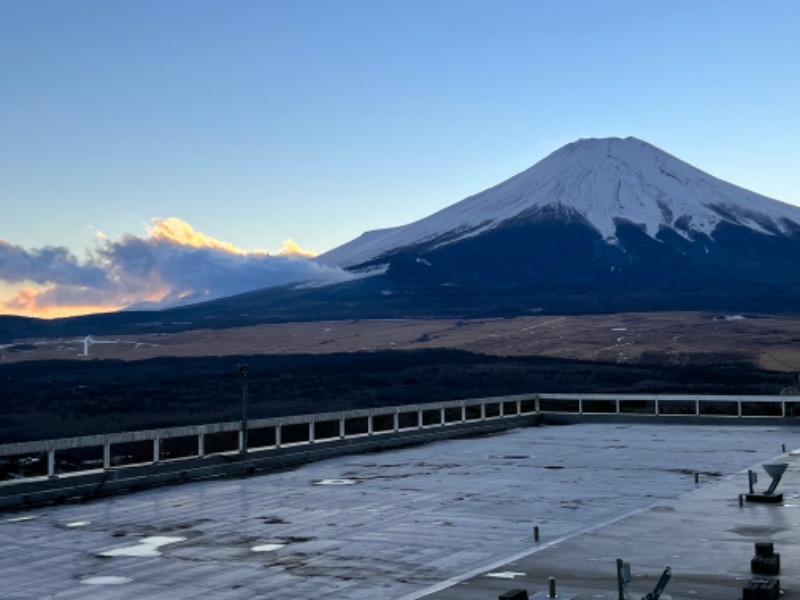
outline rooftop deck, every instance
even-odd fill
[[[3,514],[0,523],[0,572],[4,574],[3,598],[173,599],[206,597],[221,598],[451,599],[495,598],[505,590],[521,586],[532,594],[547,590],[547,577],[557,577],[560,597],[616,599],[615,558],[630,561],[634,578],[629,587],[634,598],[643,596],[668,564],[674,573],[666,592],[674,597],[739,598],[750,569],[754,541],[773,541],[783,558],[783,598],[799,598],[800,583],[794,570],[800,556],[796,541],[800,508],[800,479],[792,449],[800,447],[800,428],[793,426],[653,425],[591,424],[521,428],[481,438],[441,441],[417,447],[329,459],[269,475],[189,483],[86,502]],[[781,488],[787,497],[782,505],[738,505],[737,494],[748,490],[744,470],[782,455],[782,444],[788,451],[780,458],[791,464]],[[539,526],[540,542],[533,540],[533,526]]]

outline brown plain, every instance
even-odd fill
[[[83,356],[83,338],[17,340],[18,346],[0,347],[0,364],[34,360],[80,360],[117,359],[128,361],[162,357],[185,357],[278,354],[316,354],[445,348],[502,356],[542,356],[601,362],[660,364],[673,365],[746,361],[765,369],[779,371],[800,371],[800,316],[717,315],[695,312],[674,312],[576,316],[536,316],[507,319],[445,320],[354,320],[261,325],[221,330],[199,329],[179,333],[107,336],[101,331],[90,331],[95,343],[89,346],[89,356]]]

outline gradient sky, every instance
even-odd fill
[[[157,263],[165,246],[198,246],[187,238],[163,236],[165,222],[202,236],[199,246],[263,265],[270,273],[305,260],[290,252],[274,257],[255,250],[279,251],[288,238],[313,253],[326,251],[368,230],[408,223],[502,181],[576,138],[632,135],[647,141],[720,178],[783,201],[800,205],[800,2],[780,1],[502,0],[300,0],[270,1],[138,0],[134,2],[4,0],[0,12],[0,251],[0,312],[45,315],[45,307],[72,306],[95,310],[198,293],[198,281],[175,287],[164,267],[140,276],[161,282],[137,299],[135,280],[107,295],[112,279],[128,277],[121,255],[145,246]],[[210,239],[228,243],[239,252],[205,243]],[[48,272],[74,269],[75,277],[42,274]]]

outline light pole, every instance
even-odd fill
[[[241,453],[246,454],[248,450],[248,433],[247,429],[248,417],[248,383],[249,366],[245,363],[239,363],[236,368],[236,372],[240,377],[242,381],[242,419],[240,435],[240,449]]]

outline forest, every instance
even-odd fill
[[[238,356],[191,358],[163,358],[139,361],[96,360],[86,362],[64,361],[34,361],[0,365],[0,443],[35,440],[237,420],[241,418],[242,381],[235,369],[240,364],[248,364],[249,418],[259,418],[525,393],[646,393],[777,394],[791,382],[785,373],[761,370],[748,363],[730,362],[696,365],[616,364],[533,357],[496,357],[455,350],[425,350],[348,353],[324,355]]]

